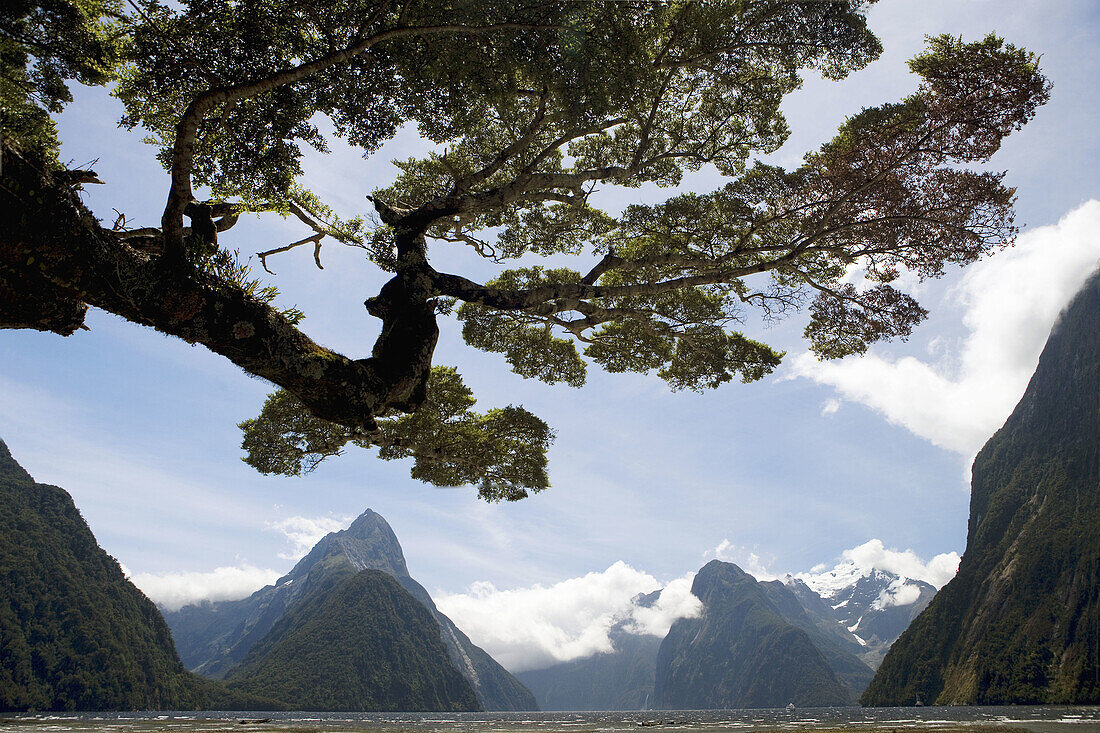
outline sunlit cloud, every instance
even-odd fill
[[[831,597],[840,589],[851,585],[874,570],[881,570],[893,573],[902,577],[926,582],[938,589],[947,583],[956,574],[960,558],[957,552],[941,553],[925,561],[911,549],[899,550],[886,548],[880,539],[872,539],[862,544],[843,551],[839,562],[830,569],[823,565],[817,566],[807,573],[798,573],[793,576],[802,580],[816,592],[825,597]],[[899,583],[889,594],[889,598],[879,598],[881,608],[890,605],[905,605],[917,599],[911,595],[914,591],[902,590],[903,585]]]
[[[969,267],[953,295],[965,311],[962,321],[968,332],[956,354],[949,351],[941,340],[930,344],[928,361],[912,357],[892,359],[872,351],[863,357],[823,363],[807,353],[792,359],[788,376],[808,378],[834,388],[840,398],[866,405],[884,415],[888,420],[941,447],[971,457],[1008,416],[1025,389],[1051,329],[1058,316],[1096,268],[1100,257],[1100,201],[1092,200],[1071,212],[1055,225],[1033,229],[1020,236],[1015,246]],[[835,412],[827,402],[823,416]]]
[[[235,600],[247,597],[264,586],[272,584],[282,575],[281,571],[257,567],[247,563],[236,566],[219,567],[207,572],[132,573],[123,567],[124,571],[133,583],[162,608],[174,612],[183,606],[207,600],[212,601]]]
[[[303,557],[327,534],[345,529],[354,518],[350,516],[323,516],[315,517],[293,516],[277,521],[267,523],[267,528],[282,533],[293,546],[291,550],[278,553],[278,557],[285,560],[297,560]]]
[[[594,572],[547,586],[540,585],[502,590],[487,582],[475,583],[461,594],[439,594],[435,599],[440,610],[451,618],[475,642],[511,671],[516,672],[544,667],[613,650],[610,629],[619,622],[627,632],[663,636],[676,618],[698,614],[701,606],[690,592],[692,575],[671,581],[651,608],[638,607],[633,600],[640,594],[650,593],[662,587],[656,578],[619,561],[602,572]]]

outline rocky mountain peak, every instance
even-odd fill
[[[295,566],[289,573],[278,580],[276,586],[292,582],[305,577],[317,564],[345,560],[359,571],[370,569],[379,570],[397,578],[408,578],[409,575],[401,547],[391,527],[382,516],[367,508],[347,529],[327,534]]]
[[[408,577],[409,575],[401,547],[394,532],[386,520],[374,511],[367,509],[345,530],[335,533],[335,538],[343,552],[358,570],[371,569],[381,570],[394,577]]]

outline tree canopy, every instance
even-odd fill
[[[414,458],[413,476],[440,485],[475,483],[486,500],[517,499],[548,486],[545,454],[554,434],[544,421],[515,405],[480,413],[456,370],[432,364],[441,318],[456,318],[470,347],[500,353],[518,375],[577,387],[593,364],[611,372],[655,372],[674,389],[706,390],[733,380],[756,381],[777,368],[783,354],[738,330],[751,313],[771,319],[808,309],[807,342],[822,359],[862,353],[877,340],[907,337],[927,312],[895,284],[903,271],[931,279],[1014,241],[1013,194],[1000,173],[975,170],[1044,103],[1050,91],[1033,55],[992,35],[970,43],[947,35],[928,39],[927,50],[909,63],[920,82],[909,97],[853,114],[833,138],[792,170],[759,162],[789,136],[780,104],[809,71],[837,80],[875,60],[882,46],[866,25],[864,0],[400,0],[132,0],[21,1],[0,12],[0,100],[4,125],[0,250],[0,326],[73,333],[91,305],[207,348],[278,387],[256,418],[242,423],[247,461],[263,472],[297,474],[350,444],[378,448],[381,458]],[[354,247],[391,277],[364,305],[382,328],[369,356],[343,355],[317,344],[299,327],[303,313],[273,307],[274,291],[226,243],[246,211],[291,217],[303,224],[303,238],[256,251],[258,264],[292,248],[333,243]],[[49,116],[69,100],[66,79],[108,85],[125,106],[124,126],[147,133],[172,180],[156,228],[104,227],[79,200],[79,187],[95,174],[62,169]],[[368,156],[409,124],[432,146],[424,156],[401,161],[396,182],[374,191],[361,212],[336,212],[301,183],[303,147],[328,152],[322,121]],[[728,180],[710,193],[676,193],[660,204],[601,211],[592,195],[599,187],[675,186],[706,165]],[[466,246],[501,269],[484,283],[432,267],[433,249]],[[868,288],[850,282],[854,268],[865,270]],[[559,267],[563,255],[572,255],[578,268]]]

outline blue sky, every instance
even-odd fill
[[[923,35],[947,32],[975,39],[992,30],[1038,53],[1054,87],[1052,102],[991,161],[1018,190],[1018,220],[1025,228],[1020,247],[916,290],[932,315],[908,343],[876,346],[868,357],[820,367],[804,359],[800,318],[753,334],[789,352],[779,373],[753,385],[731,384],[704,395],[673,393],[656,377],[604,374],[593,368],[583,390],[549,386],[514,376],[500,357],[466,348],[453,321],[445,323],[435,363],[457,365],[484,407],[520,403],[548,421],[559,435],[550,453],[552,489],[515,505],[484,505],[471,488],[437,489],[412,481],[405,462],[381,463],[368,452],[353,450],[302,478],[262,477],[240,461],[238,422],[256,414],[269,388],[214,354],[94,310],[87,319],[90,330],[67,338],[25,331],[0,331],[0,436],[37,480],[67,488],[104,548],[124,564],[152,596],[244,592],[289,569],[304,546],[370,507],[388,519],[405,548],[410,572],[435,593],[455,596],[479,581],[500,589],[552,584],[624,563],[661,583],[680,577],[717,555],[775,572],[807,570],[873,538],[925,558],[964,550],[968,505],[968,461],[1018,400],[1057,312],[1100,259],[1100,217],[1097,136],[1100,120],[1095,84],[1100,75],[1100,6],[1093,0],[939,0],[919,3],[883,0],[869,14],[887,49],[880,61],[840,84],[811,79],[785,106],[794,135],[772,160],[792,165],[833,133],[846,114],[906,95],[915,85],[903,62],[921,49]],[[155,224],[167,192],[167,179],[139,138],[116,129],[119,107],[99,90],[77,90],[76,101],[60,119],[64,159],[93,165],[107,185],[91,187],[86,200],[103,220],[112,221],[118,208],[141,225]],[[320,342],[352,355],[368,353],[378,328],[361,304],[384,280],[355,251],[328,245],[319,272],[304,249],[270,260],[283,303],[306,311],[305,331]],[[348,150],[307,161],[307,183],[347,214],[368,211],[364,195],[394,177],[388,158],[409,156],[422,146],[408,130],[368,162]],[[249,254],[305,236],[293,222],[267,219],[242,222],[222,242]],[[465,252],[438,251],[432,258],[438,268],[481,275],[488,270]],[[703,191],[717,184],[717,175],[703,171],[686,184]],[[658,201],[670,192],[644,189],[626,194]],[[622,193],[603,193],[610,207],[628,202]]]

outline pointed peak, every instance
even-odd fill
[[[295,566],[290,572],[278,581],[278,586],[308,574],[313,567],[326,559],[341,556],[349,562],[358,571],[370,569],[383,571],[395,577],[407,577],[408,573],[400,544],[387,521],[374,511],[367,509],[345,529],[327,534]]]
[[[372,533],[381,528],[392,531],[388,523],[381,515],[369,508],[364,511],[344,530],[338,533],[344,535],[355,537],[370,536]]]
[[[332,535],[340,549],[358,570],[371,569],[380,570],[396,577],[407,577],[408,573],[400,543],[388,522],[379,514],[368,508],[346,529]]]

